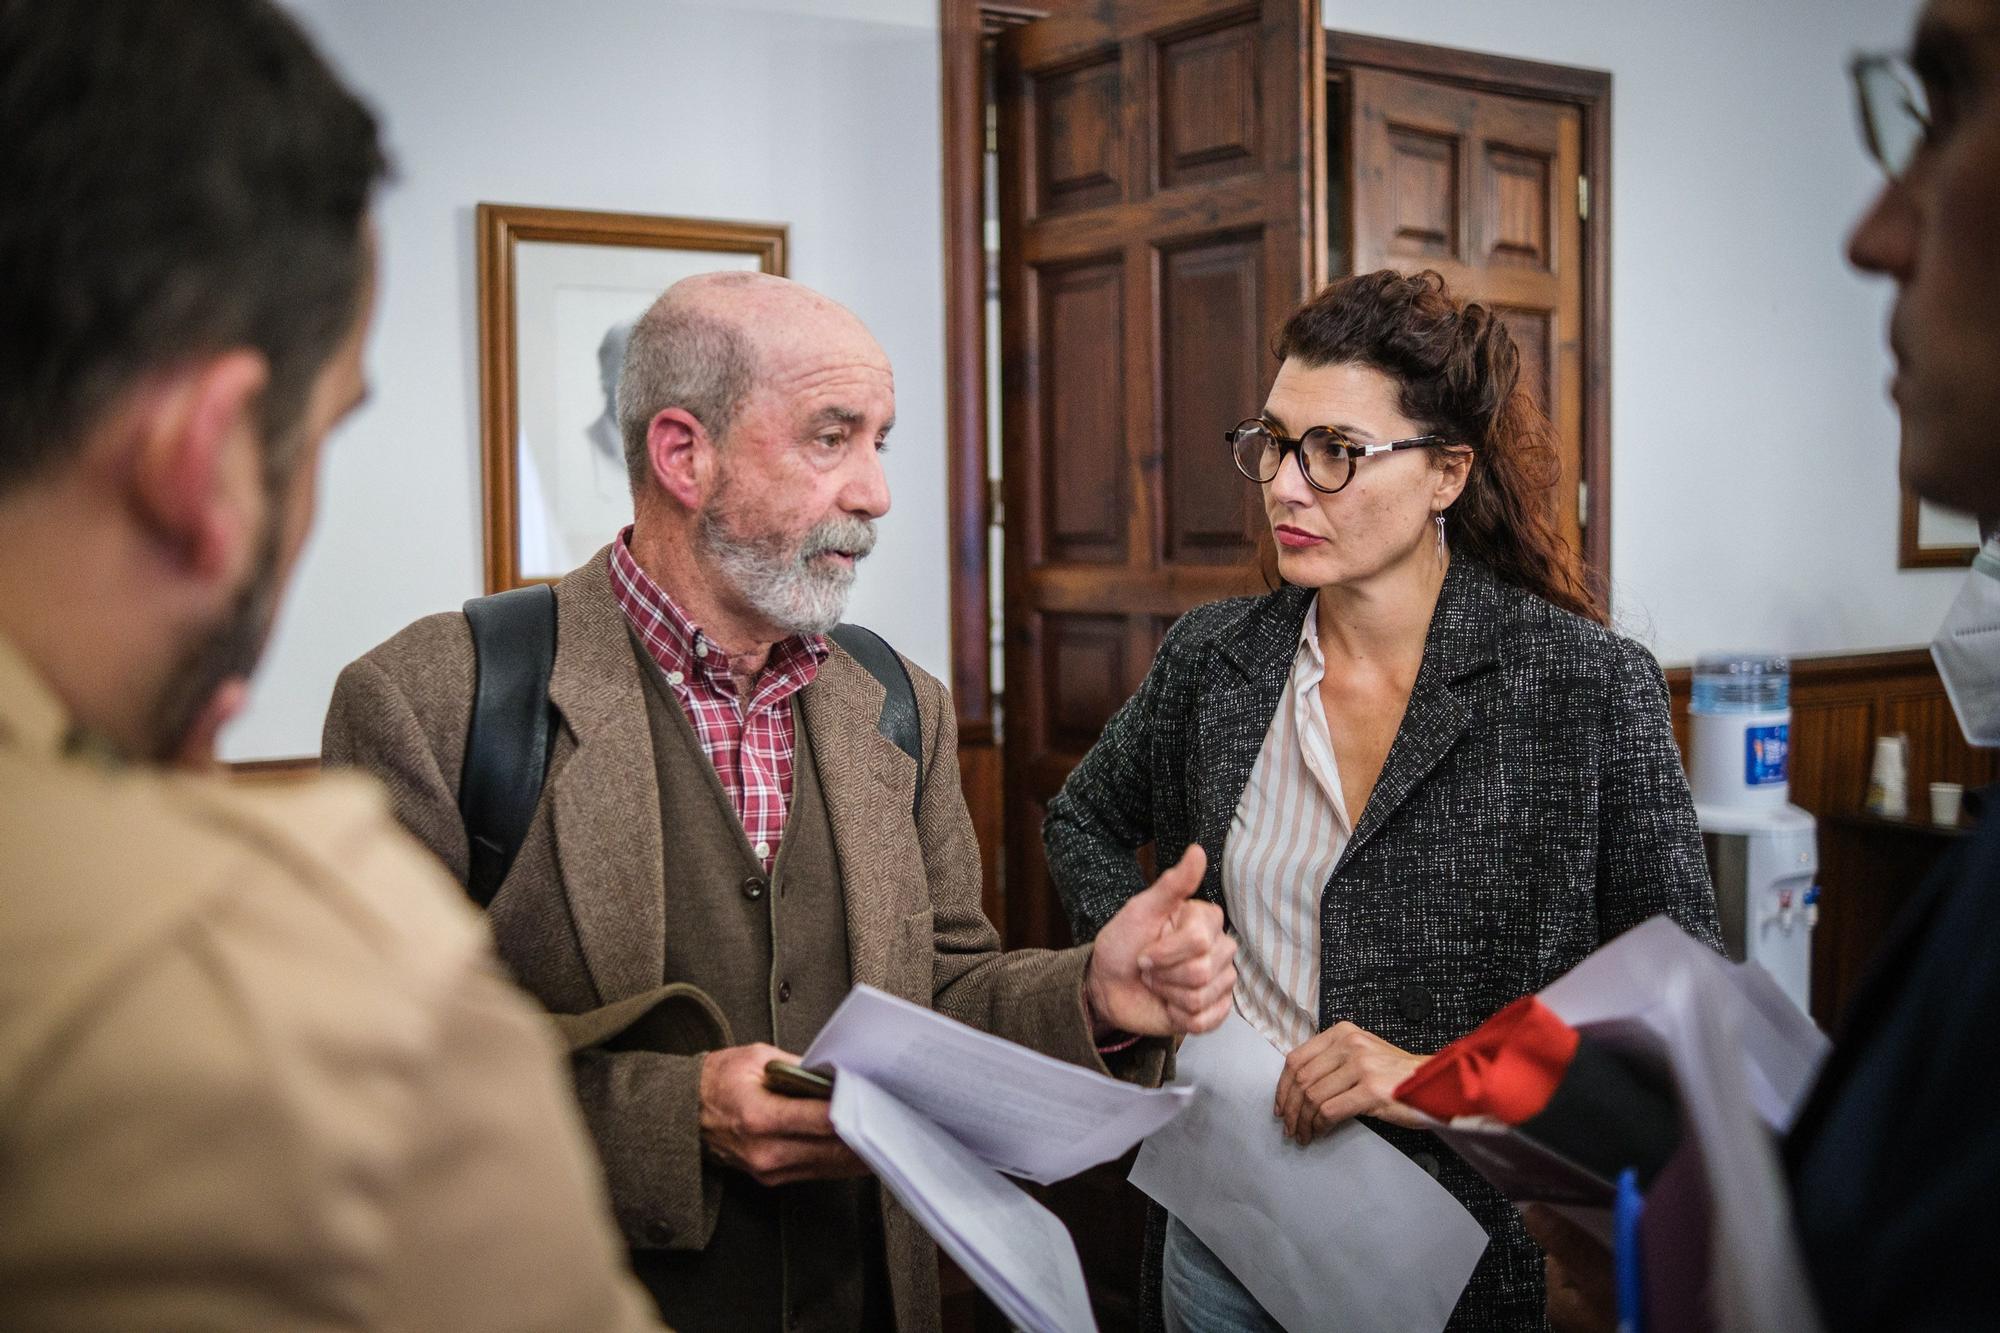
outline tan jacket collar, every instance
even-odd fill
[[[876,728],[885,693],[880,683],[844,650],[835,645],[816,678],[799,696],[801,721],[810,739],[841,870],[852,982],[885,988],[898,924],[895,885],[909,870],[894,859],[907,853],[908,843],[884,833],[909,822],[916,781],[916,765]]]
[[[548,696],[575,741],[574,751],[550,780],[549,801],[555,860],[591,976],[601,999],[609,1001],[658,986],[665,946],[664,906],[659,890],[664,873],[658,782],[639,665],[624,617],[611,590],[607,546],[557,585],[557,650]]]
[[[54,757],[62,751],[72,726],[66,708],[41,675],[4,635],[0,635],[0,745],[18,747],[34,754]]]

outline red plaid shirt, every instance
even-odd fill
[[[641,567],[628,549],[628,527],[611,546],[610,571],[614,594],[627,619],[672,687],[738,816],[753,851],[767,874],[775,861],[792,794],[796,744],[794,717],[787,700],[811,682],[829,649],[824,636],[794,636],[776,644],[747,704],[738,696],[726,656]]]

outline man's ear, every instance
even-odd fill
[[[193,362],[166,375],[143,392],[133,424],[136,443],[127,491],[140,521],[185,569],[201,578],[230,574],[247,560],[264,524],[263,447],[256,409],[268,379],[268,364],[259,353],[241,349]]]
[[[662,491],[688,510],[699,510],[707,500],[713,474],[715,446],[702,422],[683,409],[671,407],[657,412],[648,425],[647,448],[653,479]]]

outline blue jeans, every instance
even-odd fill
[[[1177,1218],[1168,1215],[1162,1264],[1162,1307],[1167,1333],[1283,1333],[1280,1325],[1269,1316],[1220,1259]]]

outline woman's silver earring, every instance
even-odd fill
[[[1445,561],[1447,553],[1445,516],[1443,511],[1436,511],[1434,515],[1436,538],[1436,553],[1441,564]]]

